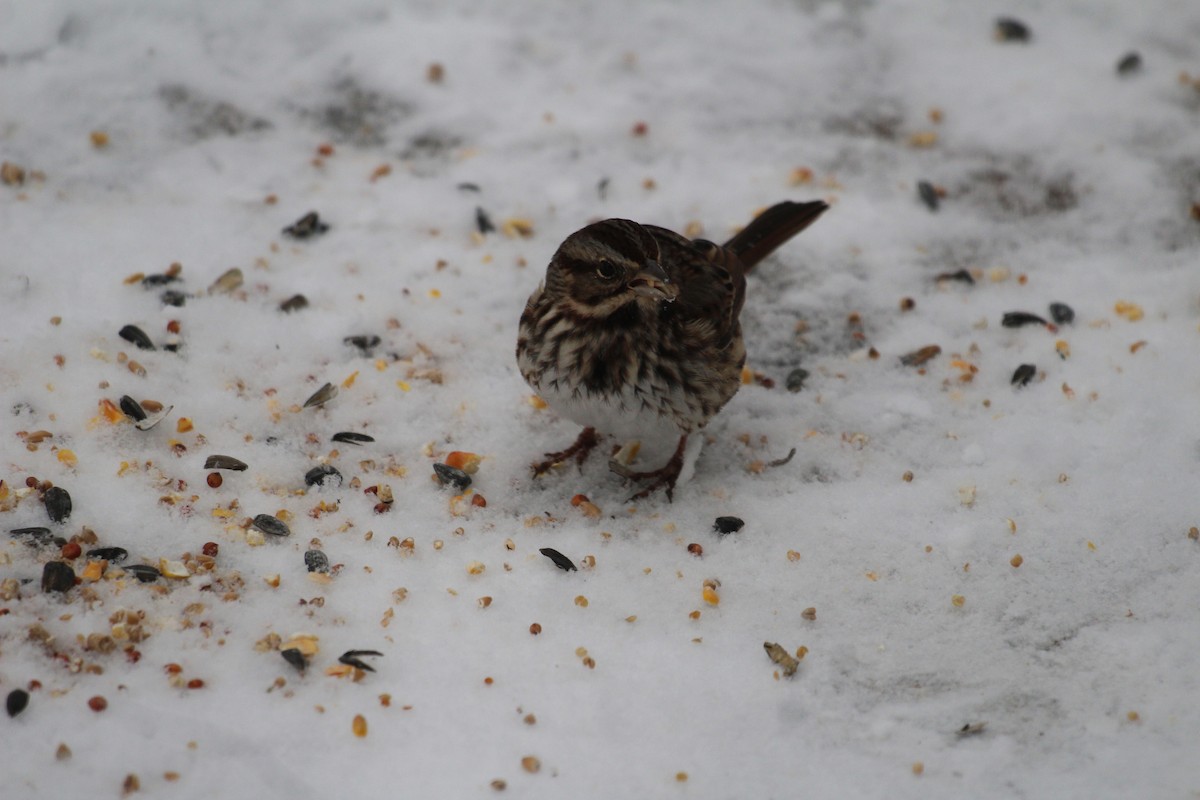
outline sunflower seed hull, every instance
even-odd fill
[[[275,517],[267,514],[258,514],[252,521],[253,526],[262,532],[269,535],[282,537],[290,535],[290,529],[286,524]]]
[[[244,462],[231,456],[216,454],[207,457],[204,465],[204,469],[221,469],[235,471],[244,471],[248,469],[248,465]]]
[[[120,337],[132,343],[140,349],[147,350],[155,350],[156,348],[146,333],[136,326],[130,324],[122,327],[118,333]]]

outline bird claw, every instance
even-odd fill
[[[675,452],[665,465],[657,470],[642,472],[635,471],[615,460],[609,460],[609,470],[629,481],[651,480],[650,484],[628,498],[626,502],[632,502],[643,499],[658,490],[664,488],[669,502],[673,502],[673,492],[683,466],[683,455],[688,437],[684,435],[680,440]]]
[[[594,428],[588,427],[583,429],[573,444],[563,451],[544,454],[547,460],[532,464],[533,477],[538,477],[551,469],[555,466],[573,457],[580,469],[593,448],[598,444],[599,440]]]
[[[643,499],[665,485],[668,502],[673,501],[673,492],[676,476],[659,475],[663,470],[652,472],[637,472],[618,462],[610,460],[609,465],[610,471],[629,481],[638,481],[653,477],[658,477],[650,485],[640,490],[626,500],[627,503]]]

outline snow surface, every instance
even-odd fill
[[[453,797],[543,797],[1194,797],[1200,790],[1200,542],[1193,541],[1200,434],[1200,221],[1200,94],[1179,73],[1200,74],[1200,5],[1182,0],[1011,0],[1007,3],[768,0],[735,3],[139,2],[0,2],[0,158],[27,170],[25,185],[0,185],[0,474],[9,490],[2,529],[49,524],[67,539],[87,528],[147,564],[220,545],[214,571],[148,585],[110,574],[61,596],[38,589],[43,564],[58,554],[4,538],[0,577],[29,581],[0,606],[0,694],[39,682],[24,713],[1,721],[0,792],[6,800],[120,796],[132,774],[145,797]],[[517,316],[559,240],[591,219],[617,215],[723,238],[772,201],[822,197],[834,209],[755,272],[744,317],[751,367],[776,385],[747,385],[715,421],[690,484],[632,507],[602,458],[532,481],[528,464],[574,439],[576,428],[533,406],[513,361]],[[165,422],[146,432],[100,419],[98,402],[127,395],[175,405]],[[449,450],[479,453],[478,509],[428,479]],[[145,612],[139,660],[95,649],[120,609]],[[1050,301],[1070,303],[1078,317],[1059,331],[999,326],[1004,311],[1046,312]],[[70,490],[75,512],[55,527],[34,494],[15,501],[30,475]],[[303,631],[321,647],[304,675],[257,641]],[[176,309],[125,277],[162,272],[179,261],[188,302]],[[286,509],[292,536],[252,547],[242,520]],[[360,682],[323,674],[348,649],[381,650]],[[181,351],[138,351],[116,332],[135,323],[161,346],[179,320]],[[314,208],[333,227],[321,238],[294,242],[279,231]],[[528,219],[532,237],[476,234],[477,205],[495,221]],[[340,570],[327,584],[310,581],[302,555],[314,540]],[[763,641],[809,650],[791,679],[765,656]],[[250,464],[211,490],[203,460],[220,452]],[[1027,44],[993,40],[995,17],[1017,16],[1034,32]],[[304,493],[304,472],[328,461],[348,483]],[[317,388],[356,376],[327,406],[297,409]],[[919,372],[898,357],[932,343],[943,350]],[[936,214],[917,199],[922,178],[946,191]],[[246,279],[232,294],[206,289],[234,265]],[[378,515],[366,486],[391,485],[393,510]],[[537,551],[554,546],[582,567],[563,573]],[[1142,70],[1119,77],[1114,65],[1130,49],[1144,57]],[[365,447],[329,442],[343,429],[375,436]],[[369,356],[342,341],[362,333],[383,339]],[[739,534],[713,533],[718,515],[744,517]],[[584,492],[604,513],[593,520],[569,501]],[[1021,363],[1039,369],[1029,387],[1009,386]],[[783,381],[799,365],[812,373],[798,394]],[[299,292],[311,306],[285,315],[278,303]],[[973,269],[977,283],[937,282],[935,276]],[[707,578],[720,580],[719,607],[701,598]],[[795,448],[791,464],[753,470]],[[30,450],[22,432],[54,434]],[[411,555],[387,542],[412,537]]]

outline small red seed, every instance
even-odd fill
[[[531,634],[536,636],[542,632],[542,626],[538,623],[531,623],[529,630]]]
[[[477,507],[487,507],[487,502],[484,496],[477,494],[472,497],[471,505]]]
[[[81,546],[75,542],[69,542],[62,546],[61,554],[64,559],[72,560],[79,557],[82,552]]]
[[[177,320],[170,320],[167,325],[167,331],[173,334],[176,334],[180,333],[181,327],[181,323]]]
[[[182,672],[182,666],[176,663],[169,663],[164,666],[164,669],[167,674],[174,675]]]
[[[202,554],[209,557],[217,557],[219,550],[219,545],[214,542],[206,542],[202,547]]]
[[[198,689],[203,688],[205,684],[202,679],[195,678],[188,681],[187,686],[188,689]]]
[[[223,481],[222,475],[216,472],[213,472],[208,474],[206,481],[209,487],[215,489],[219,488],[222,485]]]
[[[88,705],[91,710],[98,713],[104,711],[107,707],[108,704],[106,699],[102,696],[97,695],[88,700]]]
[[[688,552],[695,556],[699,557],[703,555],[703,548],[700,544],[696,543],[692,543],[687,546]]]
[[[646,122],[642,121],[637,121],[632,128],[632,135],[640,137],[641,136],[645,136],[648,132],[648,126]]]

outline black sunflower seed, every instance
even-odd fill
[[[125,395],[120,398],[119,404],[122,411],[128,416],[137,421],[141,421],[146,419],[147,415],[140,403],[128,395]]]
[[[327,232],[330,226],[321,221],[316,211],[311,211],[292,224],[284,228],[282,232],[297,239],[304,239]]]
[[[975,282],[973,276],[965,269],[960,269],[954,272],[947,272],[941,273],[935,277],[935,282],[952,281],[959,281],[972,286]]]
[[[9,716],[14,717],[21,713],[27,707],[29,700],[29,693],[22,689],[14,689],[7,695],[6,702],[6,709]]]
[[[176,307],[181,307],[186,304],[187,294],[177,290],[166,290],[160,296],[160,300],[164,305]]]
[[[68,565],[60,561],[53,561],[45,564],[41,581],[41,587],[44,592],[65,592],[74,587],[76,576],[74,570]]]
[[[306,308],[309,304],[307,298],[302,294],[296,294],[281,303],[280,308],[283,312],[288,313]]]
[[[1140,70],[1142,66],[1142,59],[1139,53],[1135,52],[1129,52],[1122,57],[1117,64],[1116,70],[1119,75],[1128,75]]]
[[[10,529],[10,535],[14,538],[23,539],[27,545],[37,547],[48,546],[54,543],[54,538],[49,528],[42,527],[22,527],[24,528]]]
[[[340,486],[343,482],[343,478],[341,474],[337,469],[330,465],[319,465],[309,470],[305,475],[304,479],[307,486]]]
[[[353,432],[338,432],[331,437],[332,441],[337,442],[349,443],[359,445],[366,443],[371,443],[376,440],[369,435]]]
[[[222,469],[234,471],[244,471],[248,469],[248,465],[237,458],[225,455],[215,454],[207,457],[204,465],[204,469]]]
[[[303,672],[308,666],[307,660],[301,651],[296,648],[290,648],[280,651],[280,654],[285,660],[299,671]]]
[[[731,516],[722,516],[715,519],[713,529],[720,534],[724,535],[735,533],[741,530],[745,523],[742,519]]]
[[[805,380],[809,377],[809,371],[802,368],[797,368],[790,371],[786,377],[785,381],[785,385],[788,391],[795,393],[803,389]]]
[[[361,660],[361,656],[383,657],[382,652],[371,650],[350,650],[342,654],[338,659],[339,662],[365,671],[374,672],[375,670],[373,667]]]
[[[997,19],[995,23],[995,38],[1000,41],[1017,42],[1027,42],[1031,37],[1031,31],[1028,25],[1014,18],[1003,17]]]
[[[145,276],[141,281],[142,286],[148,288],[153,288],[182,280],[176,275],[160,273]]]
[[[365,355],[369,355],[373,349],[381,343],[381,338],[377,335],[355,335],[353,336],[348,336],[343,339],[344,344],[357,348]]]
[[[1072,323],[1075,317],[1075,312],[1069,305],[1059,302],[1050,304],[1049,309],[1051,316],[1055,323],[1061,324],[1068,324]]]
[[[1020,387],[1026,386],[1036,374],[1037,369],[1034,364],[1021,364],[1014,372],[1010,382],[1012,385]]]
[[[134,344],[140,349],[147,350],[156,350],[155,346],[145,332],[135,325],[130,324],[122,327],[118,333],[120,337]]]
[[[329,559],[323,551],[315,549],[309,549],[304,554],[304,559],[307,570],[311,573],[328,573],[330,570]]]
[[[481,207],[476,207],[475,214],[476,227],[480,234],[485,234],[495,231],[495,227],[486,211]]]
[[[577,571],[576,565],[567,557],[555,549],[547,547],[539,550],[540,553],[548,558],[559,568],[565,571]]]
[[[338,391],[337,387],[332,384],[327,382],[307,399],[304,404],[304,408],[320,406],[327,402],[337,395]]]
[[[90,559],[102,559],[115,564],[123,562],[128,556],[128,551],[120,547],[111,546],[92,549],[87,551],[86,556]]]
[[[450,485],[461,491],[469,487],[472,482],[472,477],[462,470],[442,463],[435,463],[433,467],[436,477],[442,485]]]
[[[290,535],[290,529],[286,524],[270,514],[258,514],[253,518],[252,525],[263,533],[274,536],[286,536]]]
[[[137,564],[122,568],[132,574],[141,582],[146,583],[154,582],[161,576],[161,572],[153,566]]]
[[[1029,324],[1038,324],[1044,326],[1048,325],[1047,321],[1039,316],[1028,312],[1018,311],[1016,312],[1005,312],[1001,321],[1002,326],[1012,328],[1017,328]]]
[[[936,189],[930,182],[922,180],[917,183],[918,194],[922,202],[932,211],[937,211],[940,203],[940,198]]]
[[[48,514],[51,520],[57,523],[63,522],[69,518],[72,512],[72,500],[70,495],[65,489],[55,486],[46,491],[43,499]]]
[[[481,189],[477,184],[469,182],[458,183],[456,188],[461,191],[468,191],[477,193],[481,191]]]

